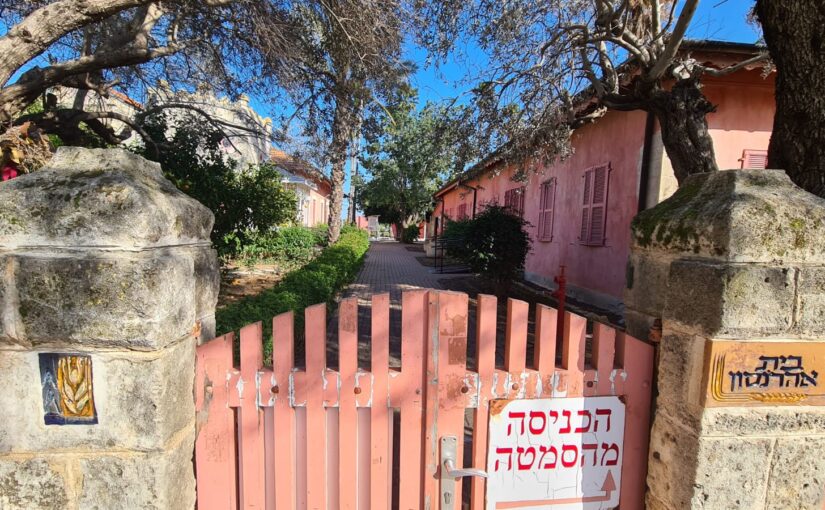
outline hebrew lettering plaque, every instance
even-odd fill
[[[825,405],[825,381],[821,380],[825,372],[825,342],[793,342],[775,341],[749,342],[713,340],[706,347],[706,366],[705,375],[707,386],[705,405],[709,407],[722,406],[802,405]]]

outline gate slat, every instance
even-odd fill
[[[291,510],[295,508],[295,443],[294,438],[296,433],[294,412],[290,400],[290,378],[294,365],[294,316],[292,311],[276,316],[273,320],[273,370],[278,388],[274,403],[274,418],[273,435],[275,458],[277,462],[274,467],[275,485],[275,510]]]
[[[620,508],[634,508],[644,501],[646,471],[648,455],[650,422],[651,387],[653,374],[654,350],[653,346],[623,333],[619,333],[617,340],[622,346],[624,372],[627,377],[624,386],[625,391],[626,421],[622,470],[620,504]]]
[[[391,469],[389,431],[390,424],[388,403],[389,395],[388,375],[389,367],[389,294],[379,294],[372,297],[371,306],[371,369],[373,376],[371,419],[371,456],[370,473],[371,485],[370,498],[371,508],[376,510],[390,508],[389,482]]]
[[[585,344],[586,332],[586,319],[566,311],[562,349],[562,367],[564,371],[563,375],[565,380],[563,387],[567,397],[583,397]]]
[[[422,457],[424,394],[424,373],[426,346],[426,327],[427,291],[407,291],[402,294],[402,354],[401,379],[403,386],[399,392],[400,398],[400,422],[399,505],[400,510],[419,510],[422,506],[422,471],[421,467]]]
[[[430,334],[438,337],[432,339],[437,350],[436,377],[427,376],[428,386],[427,399],[437,399],[437,423],[433,416],[427,417],[427,447],[435,447],[429,462],[434,469],[431,474],[438,476],[443,468],[440,464],[440,439],[445,436],[453,436],[457,437],[456,454],[456,465],[463,463],[464,437],[464,393],[466,372],[468,296],[462,293],[442,292],[434,292],[431,301],[430,313],[435,316],[435,332],[431,327]],[[429,508],[439,508],[440,487],[436,482]],[[455,483],[455,502],[462,501],[462,483]]]
[[[261,321],[242,327],[240,334],[240,375],[243,387],[238,389],[240,400],[240,416],[241,488],[241,507],[245,510],[256,510],[265,508],[264,451],[264,413],[258,406],[258,394],[256,385],[257,373],[263,364],[262,327]]]
[[[507,307],[506,330],[505,359],[505,370],[511,374],[511,386],[507,391],[509,396],[521,395],[524,391],[521,376],[526,367],[526,348],[528,325],[529,303],[508,297]],[[512,386],[517,383],[517,387]]]
[[[357,471],[357,455],[358,439],[356,397],[355,390],[355,375],[358,368],[358,302],[357,298],[348,298],[341,301],[339,309],[339,370],[341,377],[339,404],[339,501],[341,510],[357,510],[356,479],[363,475]]]
[[[598,382],[595,389],[594,395],[611,395],[611,389],[610,376],[614,366],[616,330],[601,323],[597,323],[594,328],[593,347],[592,357],[594,366],[598,375]]]
[[[551,376],[555,368],[556,344],[557,335],[556,331],[557,323],[557,310],[542,304],[536,304],[536,322],[534,346],[534,368],[541,373],[544,378]]]
[[[495,371],[496,330],[497,300],[495,296],[485,295],[479,295],[477,301],[477,368],[479,379],[479,389],[478,405],[474,412],[473,453],[473,467],[486,470],[489,401],[492,396],[493,375]],[[485,480],[478,477],[473,477],[471,483],[471,505],[472,510],[483,510],[485,502]]]
[[[307,436],[306,458],[307,508],[311,510],[327,510],[327,475],[326,457],[327,436],[326,429],[327,420],[324,404],[324,383],[326,379],[326,304],[319,304],[306,308],[305,313],[306,382],[307,386],[306,420]]]
[[[200,345],[196,351],[197,355],[195,388],[198,431],[196,446],[197,505],[200,510],[237,510],[236,468],[234,414],[228,403],[228,383],[227,374],[232,368],[232,348],[235,334],[230,333]]]

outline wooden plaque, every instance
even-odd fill
[[[806,342],[772,341],[751,342],[712,340],[706,344],[705,377],[707,390],[704,405],[708,407],[799,405],[825,405],[825,381],[819,377],[825,373],[825,342],[813,341]]]

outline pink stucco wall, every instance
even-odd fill
[[[572,145],[575,153],[567,159],[533,173],[526,184],[511,181],[514,168],[494,169],[479,177],[465,182],[469,186],[478,187],[477,211],[481,211],[485,202],[496,201],[503,205],[505,190],[526,185],[524,218],[532,224],[533,248],[527,259],[525,268],[528,278],[549,286],[563,263],[570,284],[617,300],[621,299],[625,283],[625,268],[630,249],[630,223],[638,211],[639,188],[646,116],[644,112],[611,112],[597,122],[579,129],[573,134]],[[740,168],[743,149],[767,149],[774,114],[773,79],[763,80],[756,71],[738,73],[724,80],[709,80],[705,88],[706,95],[717,107],[717,111],[707,116],[719,168]],[[583,177],[585,169],[605,163],[611,163],[607,207],[606,237],[604,246],[586,246],[579,242],[583,192]],[[557,179],[553,240],[546,242],[537,240],[541,183],[552,177]],[[472,213],[473,191],[464,187],[457,187],[442,194],[443,202],[437,201],[433,218],[440,217],[443,209],[455,219],[462,203],[467,204],[467,215]],[[672,179],[666,157],[662,168],[651,168],[652,173],[662,172],[661,180]]]

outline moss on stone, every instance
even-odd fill
[[[697,178],[690,180],[683,185],[669,198],[652,208],[642,212],[634,218],[631,227],[638,244],[643,247],[647,247],[654,241],[654,232],[656,241],[665,244],[669,244],[675,239],[685,242],[691,237],[698,240],[698,234],[684,221],[698,216],[698,211],[690,206],[701,191],[705,180]],[[666,228],[658,228],[665,226],[677,213],[682,218],[677,225]]]

